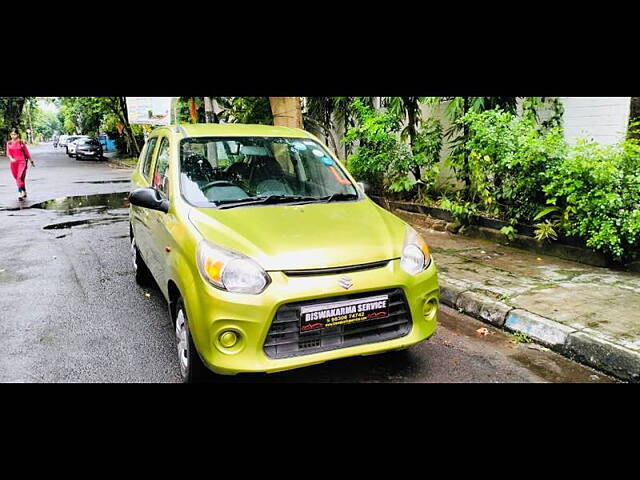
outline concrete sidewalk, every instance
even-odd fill
[[[430,247],[439,271],[441,302],[476,318],[513,332],[520,332],[535,341],[575,360],[627,381],[640,383],[640,274],[617,271],[583,264],[501,245],[490,241],[434,230],[425,216],[394,209],[393,213],[410,223],[423,234]]]

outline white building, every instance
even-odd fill
[[[607,145],[615,144],[625,139],[629,121],[631,97],[559,97],[564,107],[563,124],[565,138],[570,144],[574,144],[578,138],[586,138]]]

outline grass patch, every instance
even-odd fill
[[[559,285],[550,283],[545,283],[547,284],[540,284],[533,287],[530,291],[542,290],[547,289],[559,288]]]
[[[514,338],[511,343],[517,343],[515,344],[523,343],[527,344],[529,343],[533,343],[533,340],[525,334],[521,332],[516,332],[513,334]]]
[[[109,160],[113,162],[113,163],[125,165],[132,168],[136,166],[138,162],[138,157],[116,157]]]

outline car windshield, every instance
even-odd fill
[[[231,206],[236,203],[242,205],[277,200],[282,202],[347,200],[358,198],[357,190],[341,168],[320,144],[309,139],[270,137],[235,137],[231,138],[191,138],[183,140],[181,144],[180,180],[182,192],[187,201],[196,206],[226,205]]]
[[[80,139],[78,142],[79,145],[99,145],[99,143],[97,140],[89,138],[90,139]]]

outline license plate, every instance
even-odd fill
[[[301,333],[309,332],[321,329],[388,317],[389,313],[389,299],[388,295],[381,295],[366,298],[301,307],[300,314],[301,321],[300,328]]]

